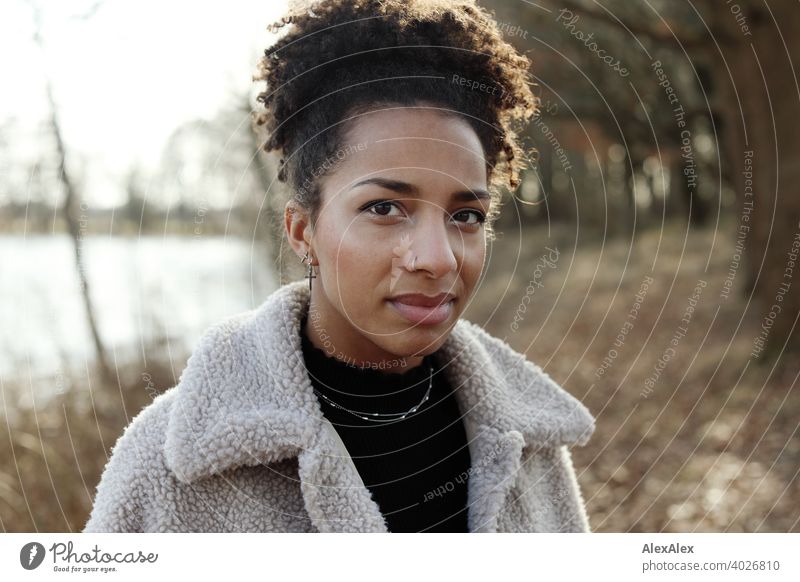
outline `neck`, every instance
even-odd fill
[[[391,353],[375,344],[348,324],[328,301],[317,299],[318,289],[312,289],[308,314],[302,331],[313,345],[330,356],[355,367],[371,369],[390,374],[404,373],[421,365],[424,360],[424,356],[406,356]]]

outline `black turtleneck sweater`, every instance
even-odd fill
[[[337,430],[366,486],[377,503],[391,532],[467,532],[467,479],[470,463],[466,434],[455,397],[433,355],[426,356],[421,365],[402,373],[394,373],[356,366],[338,359],[313,345],[302,331],[302,347],[307,370],[324,415]],[[405,412],[422,401],[429,386],[430,365],[433,365],[433,383],[428,400],[404,419],[390,422],[375,422],[362,419],[329,403],[320,393],[337,404],[364,417],[373,412],[384,413]],[[300,329],[305,330],[305,318]]]

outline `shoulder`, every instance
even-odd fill
[[[172,387],[155,398],[151,403],[146,406],[133,418],[119,438],[112,450],[112,455],[124,452],[146,459],[154,456],[155,452],[163,448],[165,433],[173,403],[177,394],[178,387]]]
[[[241,364],[235,358],[248,357],[266,350],[275,349],[277,343],[284,343],[289,335],[289,328],[297,326],[309,298],[307,287],[296,281],[283,285],[272,291],[266,299],[257,307],[223,318],[207,328],[201,335],[188,361],[184,375],[203,367],[210,361],[215,366],[229,367],[233,364]]]
[[[534,378],[555,387],[562,388],[539,365],[533,362],[524,354],[515,349],[506,341],[489,333],[480,326],[472,322],[466,322],[474,338],[491,351],[495,361],[506,369],[514,377],[519,379],[526,378]]]
[[[506,413],[515,418],[527,440],[574,445],[585,445],[595,430],[595,418],[584,404],[568,392],[539,366],[511,346],[505,339],[494,336],[478,325],[465,319],[459,319],[454,330],[459,338],[457,343],[468,355],[467,360],[471,366],[486,366],[485,376],[490,377],[493,385],[503,392],[507,407]]]
[[[491,334],[479,325],[465,319],[460,319],[457,324],[460,328],[461,333],[469,337],[471,341],[484,351],[491,363],[505,373],[511,387],[519,387],[524,384],[523,380],[530,380],[545,384],[551,389],[563,390],[541,367],[528,359],[526,355],[513,348],[507,341]]]
[[[142,531],[144,511],[156,490],[162,489],[168,478],[168,471],[164,462],[163,447],[171,406],[175,396],[175,387],[158,396],[137,414],[126,427],[113,446],[97,487],[91,514],[83,532],[119,532]]]
[[[144,473],[155,468],[161,456],[171,408],[177,394],[178,387],[173,387],[158,396],[138,413],[125,428],[112,448],[109,465],[117,459],[134,460],[138,462],[132,467],[126,467],[130,471],[137,469]],[[122,464],[117,460],[118,465]]]

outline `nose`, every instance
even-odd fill
[[[449,218],[442,209],[433,206],[425,216],[420,218],[415,226],[412,236],[414,254],[417,258],[415,265],[416,270],[427,271],[435,278],[440,278],[457,269],[458,263],[454,250],[454,245],[464,245],[458,232],[450,233]]]

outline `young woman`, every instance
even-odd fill
[[[263,149],[281,153],[280,178],[292,188],[284,219],[287,241],[308,270],[306,279],[280,286],[259,308],[221,322],[206,332],[176,386],[160,396],[134,419],[116,445],[98,488],[95,505],[84,531],[459,532],[589,531],[589,525],[568,447],[587,443],[595,424],[586,408],[525,357],[460,316],[478,288],[503,183],[516,188],[522,153],[512,125],[530,118],[537,103],[527,84],[529,61],[503,41],[495,21],[472,1],[328,0],[297,8],[275,28],[287,30],[262,58],[256,79],[267,83],[254,124],[267,132]]]

